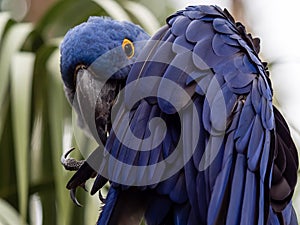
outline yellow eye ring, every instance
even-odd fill
[[[129,39],[125,38],[122,43],[122,48],[124,52],[128,59],[132,58],[134,55],[134,46],[133,44]]]

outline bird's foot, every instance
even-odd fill
[[[76,197],[76,192],[78,187],[80,187],[87,191],[85,184],[86,182],[89,178],[93,178],[97,176],[97,172],[95,172],[93,168],[84,160],[76,160],[73,158],[68,158],[68,155],[76,148],[73,148],[69,150],[61,157],[61,162],[65,169],[69,171],[76,171],[76,172],[70,180],[67,185],[67,187],[70,191],[70,196],[72,200],[76,205],[81,207],[82,206],[79,202]],[[92,191],[92,192],[96,193],[96,191],[99,191],[99,198],[103,203],[105,202],[105,198],[103,197],[100,189],[107,183],[107,179],[101,176],[100,176],[97,181],[96,183],[98,184],[96,190]]]
[[[85,161],[86,160],[77,160],[73,158],[68,158],[68,155],[76,148],[72,148],[66,152],[61,158],[61,164],[63,165],[66,170],[71,171],[78,171],[81,166],[82,166]],[[71,198],[72,200],[76,205],[80,207],[82,206],[76,198],[76,191],[77,187],[73,188],[71,188],[70,193]],[[85,186],[85,182],[81,184],[78,186],[82,187],[86,192],[87,190]]]
[[[70,195],[71,199],[76,206],[81,207],[82,207],[82,203],[81,205],[80,203],[77,199],[76,197],[76,193],[77,187],[76,188],[72,188],[70,191]],[[87,190],[85,186],[85,184],[81,184],[83,185],[80,185],[86,192]]]
[[[61,158],[61,163],[64,167],[66,170],[71,171],[78,171],[81,166],[82,166],[85,161],[84,160],[80,160],[78,161],[73,158],[67,158],[68,156],[75,148],[72,148],[66,152]]]

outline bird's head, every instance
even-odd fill
[[[76,85],[76,73],[81,69],[86,69],[93,64],[95,69],[97,69],[94,74],[100,79],[106,79],[108,76],[117,79],[126,79],[128,72],[128,68],[122,68],[123,65],[127,65],[134,62],[141,49],[140,46],[135,46],[139,41],[143,41],[149,39],[149,35],[139,26],[129,22],[113,20],[107,17],[90,17],[88,21],[81,24],[68,31],[64,38],[60,48],[61,52],[61,71],[64,84],[67,88],[74,89]]]
[[[96,109],[96,126],[102,142],[106,140],[106,136],[109,131],[110,121],[110,110],[121,86],[124,85],[131,66],[135,61],[142,48],[142,42],[149,39],[149,35],[139,26],[129,22],[122,21],[116,21],[106,17],[90,17],[88,21],[77,26],[72,29],[66,34],[60,47],[61,55],[60,67],[66,95],[69,101],[73,106],[78,114],[79,124],[82,127],[86,127],[86,122],[88,118],[84,118],[92,112],[85,109],[90,107]],[[74,99],[77,99],[77,106],[73,105]]]

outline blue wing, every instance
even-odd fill
[[[259,42],[246,33],[243,26],[235,22],[228,13],[214,6],[196,6],[180,11],[168,18],[167,25],[159,30],[144,48],[128,77],[124,98],[119,105],[114,128],[105,147],[112,157],[105,160],[105,169],[114,189],[128,191],[134,186],[141,191],[155,193],[162,198],[153,199],[145,209],[145,218],[149,224],[241,224],[245,225],[280,224],[296,224],[297,220],[291,204],[291,198],[296,182],[298,163],[297,153],[283,118],[272,104],[272,90],[265,66],[258,57]],[[157,116],[163,120],[167,128],[163,130],[160,123],[151,123]],[[139,170],[124,168],[123,164],[132,165]],[[170,88],[170,81],[175,83],[179,89]],[[132,138],[132,134],[138,139],[147,141],[137,142]],[[184,98],[178,90],[185,90]],[[93,191],[98,190],[96,180]],[[111,158],[115,159],[122,164],[117,164]],[[138,96],[148,96],[141,100]],[[134,148],[129,146],[134,143]]]

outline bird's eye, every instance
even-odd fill
[[[128,59],[132,58],[134,54],[134,46],[132,42],[128,39],[125,38],[123,41],[122,46],[122,48]]]

